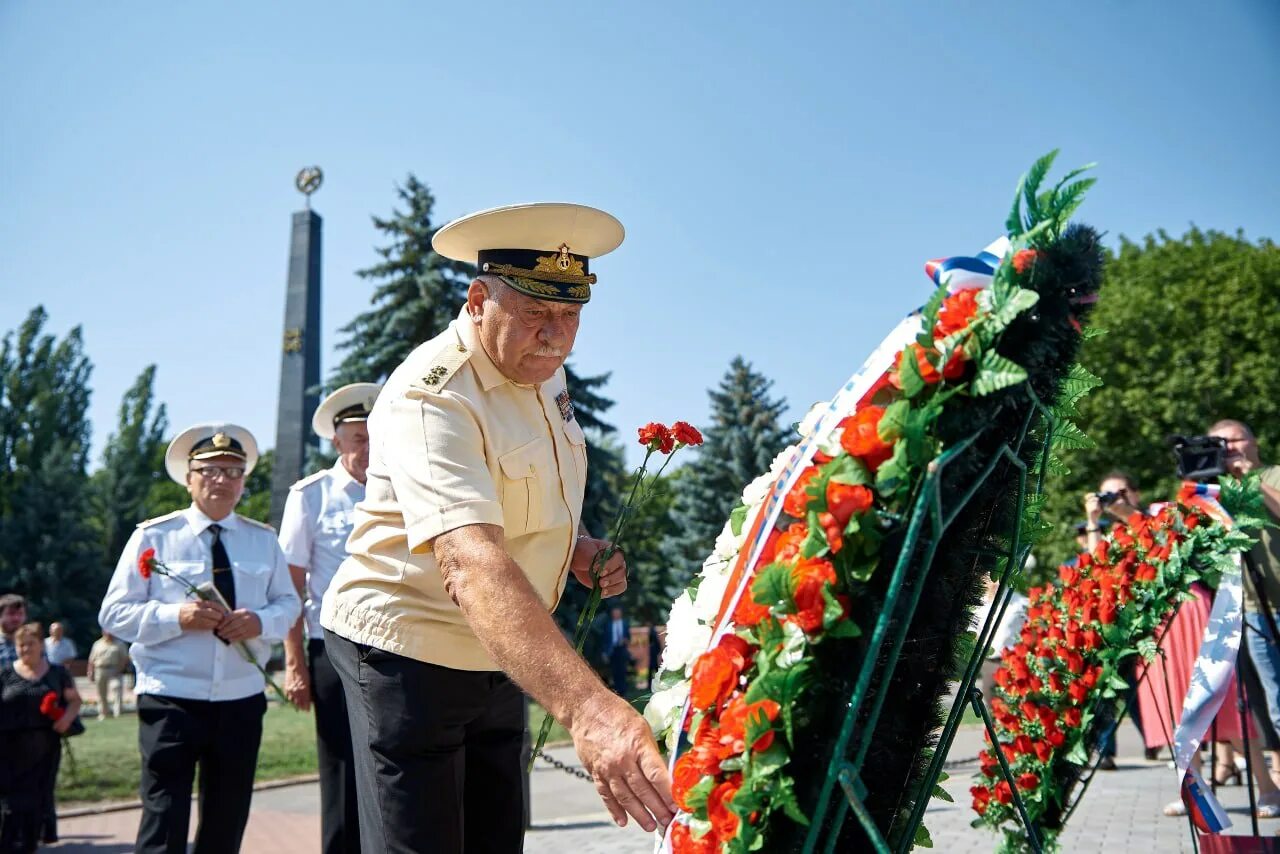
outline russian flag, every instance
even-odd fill
[[[961,290],[988,287],[997,268],[1009,250],[1010,243],[1007,237],[1002,236],[974,257],[960,256],[933,260],[926,262],[925,271],[937,286],[941,286],[945,281],[949,292],[954,293]]]
[[[1188,811],[1188,815],[1194,824],[1202,833],[1215,834],[1231,826],[1231,821],[1211,791],[1194,769],[1189,769],[1183,779],[1181,790],[1181,798]]]

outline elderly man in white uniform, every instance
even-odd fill
[[[628,814],[649,831],[673,815],[669,776],[646,724],[625,700],[612,693],[566,641],[551,616],[570,573],[590,586],[592,560],[606,545],[580,528],[587,464],[585,436],[575,416],[563,369],[596,278],[586,266],[622,243],[622,225],[609,214],[577,204],[514,205],[466,217],[439,230],[432,241],[435,252],[479,267],[460,316],[442,334],[416,348],[389,377],[370,417],[370,462],[366,498],[357,507],[349,554],[325,596],[321,617],[328,653],[346,689],[355,755],[363,849],[418,854],[515,854],[522,849],[522,687],[568,728],[606,806],[621,825]],[[626,589],[626,563],[619,552],[598,579],[604,596]]]
[[[135,851],[149,854],[186,852],[193,780],[199,766],[199,821],[193,850],[198,854],[227,854],[238,851],[248,817],[265,707],[263,675],[236,648],[243,643],[262,663],[268,660],[271,640],[282,640],[297,618],[301,607],[273,529],[234,513],[244,489],[244,479],[259,458],[256,443],[247,429],[230,424],[201,424],[183,431],[170,443],[165,461],[170,478],[185,485],[193,498],[190,507],[139,524],[125,546],[98,616],[102,629],[127,642],[137,670],[139,741],[142,757],[140,796],[143,806]],[[139,558],[149,548],[176,578],[140,571]],[[185,582],[196,587],[210,582],[230,607],[190,596]]]
[[[321,438],[331,440],[339,458],[333,466],[296,482],[289,492],[281,523],[280,542],[295,584],[304,601],[303,616],[291,630],[285,644],[286,674],[285,691],[299,709],[315,708],[321,799],[321,851],[325,854],[354,854],[360,850],[351,736],[342,684],[327,657],[319,619],[324,593],[346,555],[346,541],[351,531],[354,506],[364,497],[369,455],[369,440],[366,422],[381,386],[371,383],[355,383],[339,388],[323,400],[313,416],[312,427]],[[304,655],[304,621],[306,638]]]

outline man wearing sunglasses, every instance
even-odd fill
[[[263,676],[237,649],[242,642],[260,663],[269,660],[271,640],[283,640],[302,608],[273,529],[234,512],[244,490],[244,479],[259,458],[255,440],[246,429],[230,424],[201,424],[183,431],[171,443],[164,458],[169,477],[187,487],[193,501],[188,508],[140,524],[125,546],[98,616],[102,629],[132,644],[129,652],[136,665],[143,810],[135,848],[136,852],[187,852],[192,785],[199,766],[199,817],[194,852],[237,852],[247,822],[265,705]],[[138,558],[150,548],[167,571],[142,574]],[[226,605],[190,596],[188,590],[210,582]]]

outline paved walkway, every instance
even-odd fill
[[[1121,733],[1119,771],[1099,772],[1061,842],[1065,852],[1193,852],[1186,821],[1162,817],[1160,807],[1177,796],[1174,772],[1162,762],[1144,761],[1132,728],[1126,725]],[[603,809],[591,784],[539,762],[533,777],[534,826],[526,838],[525,851],[534,854],[649,854],[653,841],[638,827],[616,828]],[[257,791],[243,851],[249,854],[312,852],[319,850],[318,785],[311,783]],[[971,828],[968,789],[976,763],[953,769],[945,786],[955,799],[954,805],[935,800],[925,819],[938,852],[961,854],[992,851],[998,838],[992,833]],[[49,850],[98,854],[122,854],[131,850],[138,819],[136,809],[62,820],[63,842]],[[1248,833],[1247,789],[1229,786],[1218,791],[1236,826],[1231,832]],[[981,745],[981,728],[967,726],[960,734],[949,759],[969,759]],[[564,762],[575,763],[571,748],[555,748],[550,752]],[[1260,821],[1263,836],[1280,832],[1280,821]]]

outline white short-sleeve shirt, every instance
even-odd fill
[[[287,498],[281,523],[279,540],[287,562],[291,565],[306,568],[306,579],[303,611],[308,638],[323,639],[320,615],[324,594],[342,562],[347,556],[347,540],[352,530],[354,508],[365,495],[364,485],[354,479],[339,460],[330,468],[300,480],[292,486]]]
[[[263,666],[271,654],[270,640],[283,640],[300,613],[300,603],[273,528],[234,514],[215,521],[194,506],[138,525],[127,542],[111,580],[98,617],[102,629],[131,644],[130,653],[137,671],[136,693],[209,701],[237,700],[263,692],[266,684],[260,672],[232,645],[225,644],[209,630],[183,630],[178,617],[182,605],[193,600],[183,581],[154,572],[145,579],[138,569],[139,556],[148,548],[155,548],[155,558],[165,564],[172,574],[197,587],[212,580],[212,533],[207,528],[216,521],[223,528],[221,540],[232,563],[237,609],[250,609],[260,618],[262,634],[245,643]]]

